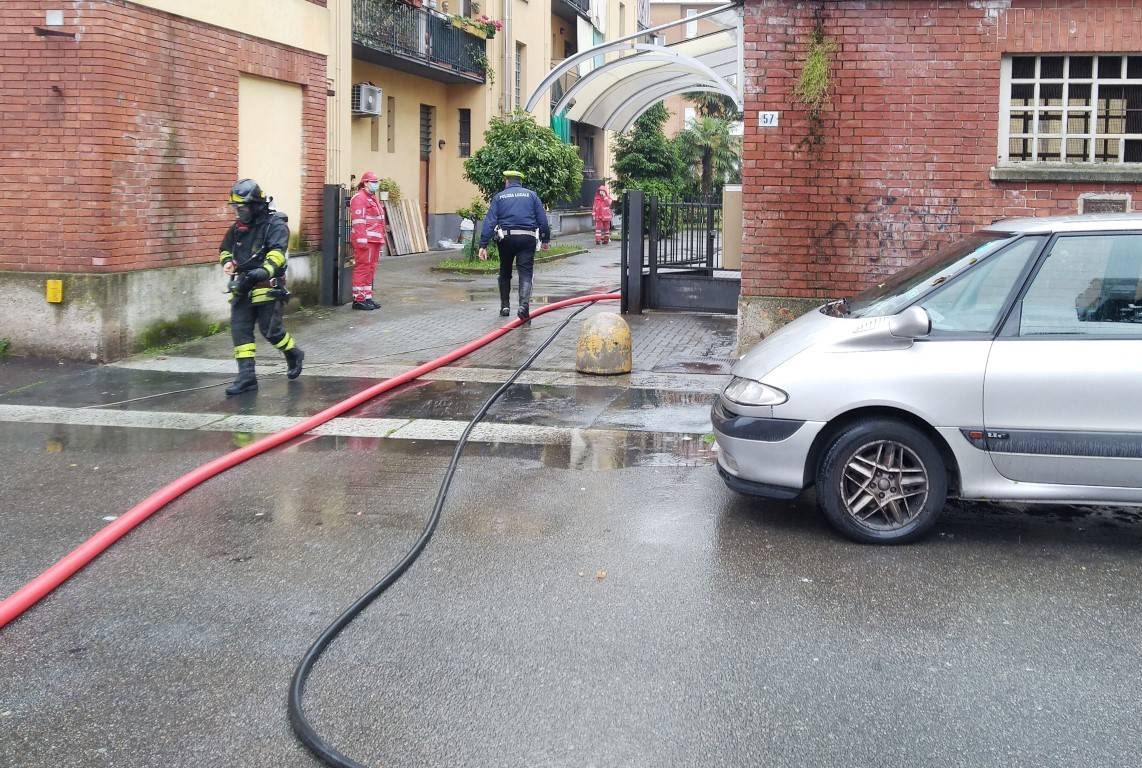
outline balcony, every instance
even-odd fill
[[[452,25],[450,18],[394,0],[353,0],[352,34],[354,58],[446,83],[485,83],[486,39]]]
[[[551,107],[553,109],[578,80],[580,76],[576,68],[560,76],[550,89]],[[556,60],[551,63],[552,70],[562,64],[562,60]]]
[[[569,21],[574,21],[576,15],[590,21],[590,0],[552,0],[552,13]]]

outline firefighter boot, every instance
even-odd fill
[[[239,373],[237,378],[225,391],[226,396],[233,396],[249,390],[256,390],[258,386],[255,370],[255,360],[251,358],[238,359]]]
[[[302,372],[302,365],[305,354],[300,348],[296,347],[284,352],[285,357],[288,368],[287,373],[287,378],[291,380],[298,378]]]
[[[529,305],[525,303],[520,305],[517,316],[520,320],[526,323],[530,321]]]

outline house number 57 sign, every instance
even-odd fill
[[[762,128],[774,128],[778,126],[778,122],[779,112],[775,111],[763,111],[759,113],[759,126]]]

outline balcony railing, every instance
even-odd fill
[[[578,80],[580,76],[576,68],[560,76],[550,89],[551,107],[554,108],[568,91],[569,91]],[[553,69],[561,64],[563,60],[556,60],[550,64]]]
[[[590,0],[560,0],[564,3],[572,8],[586,18],[590,16]]]
[[[454,26],[449,18],[437,15],[424,8],[413,7],[397,0],[353,0],[353,43],[444,74],[446,81],[455,79],[477,82],[485,82],[486,44],[484,39]]]

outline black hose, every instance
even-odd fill
[[[368,768],[362,764],[344,755],[328,743],[313,727],[305,715],[302,704],[305,685],[313,666],[325,650],[345,627],[349,625],[364,609],[398,580],[418,558],[436,530],[452,479],[471,432],[492,406],[555,339],[574,317],[596,302],[591,302],[580,307],[565,319],[530,356],[487,400],[468,424],[460,437],[439,489],[433,509],[421,534],[398,564],[376,584],[353,603],[324,630],[308,649],[292,676],[288,697],[288,708],[290,723],[296,735],[315,756],[326,764],[338,768]]]

